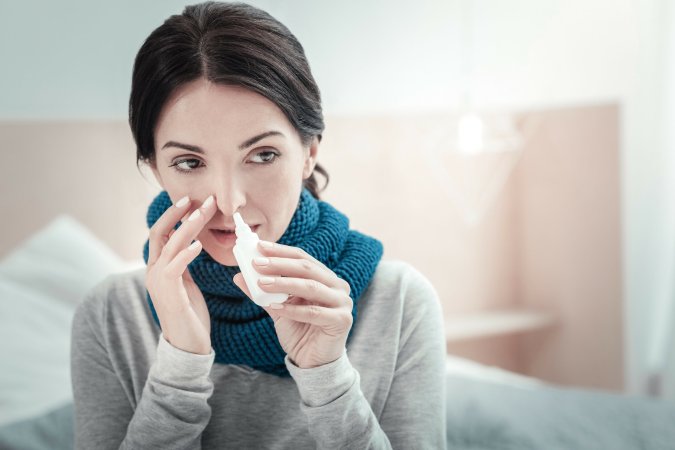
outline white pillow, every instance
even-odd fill
[[[448,354],[446,357],[446,375],[449,379],[452,377],[462,377],[491,383],[497,385],[503,385],[529,389],[535,389],[545,386],[546,382],[537,378],[523,375],[493,366],[483,364],[464,358]]]
[[[70,375],[70,332],[72,317],[76,306],[93,286],[111,273],[126,270],[129,266],[118,255],[73,217],[62,214],[22,243],[0,262],[0,358],[3,368],[0,372],[0,425],[41,414],[72,399]]]

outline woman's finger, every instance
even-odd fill
[[[198,256],[202,247],[200,240],[195,240],[192,244],[178,253],[175,258],[166,265],[164,270],[166,275],[170,279],[180,279],[186,271],[189,264],[192,261]]]
[[[301,266],[296,265],[292,267],[287,264],[279,268],[291,271],[287,276],[294,276],[304,278],[311,273],[316,275],[316,279],[320,281],[329,287],[343,289],[349,294],[350,290],[349,284],[344,280],[340,278],[324,264],[300,248],[267,241],[259,241],[258,248],[262,254],[271,260],[275,257],[291,259],[300,261]],[[264,267],[264,265],[259,265],[254,262],[253,264],[256,269]],[[270,269],[263,273],[273,273]]]
[[[315,258],[299,247],[285,245],[275,242],[259,240],[258,249],[266,256],[278,256],[290,258],[305,259],[311,260],[320,265],[327,268],[323,263]]]
[[[353,323],[353,318],[350,312],[343,311],[311,304],[307,305],[293,304],[284,303],[282,309],[272,310],[278,315],[295,321],[312,324],[320,327],[327,331],[331,331],[337,336],[341,336],[345,331],[350,329]]]
[[[343,288],[341,280],[329,269],[322,265],[318,265],[313,261],[306,259],[302,259],[278,257],[253,258],[253,267],[260,273],[264,275],[279,275],[285,277],[303,278],[316,280],[331,288]]]
[[[233,276],[233,281],[252,301],[252,297],[248,288],[241,272],[238,273]],[[261,307],[267,312],[272,319],[275,324],[280,317],[277,313],[275,309],[272,309],[268,306]],[[293,297],[291,297],[283,303],[288,303],[293,301]]]
[[[321,283],[313,279],[286,277],[266,277],[259,278],[258,284],[264,292],[279,293],[284,293],[300,297],[323,306],[332,308],[349,307],[350,312],[353,305],[353,301],[344,291],[336,289],[332,289]]]
[[[205,225],[211,218],[216,210],[213,196],[209,196],[199,208],[192,212],[186,221],[181,224],[177,230],[173,233],[164,246],[159,257],[163,262],[167,265],[173,261],[179,253],[185,249],[199,234]]]
[[[191,202],[188,196],[185,196],[164,212],[149,230],[149,249],[148,266],[153,266],[161,254],[163,248],[169,238],[171,232],[176,224],[189,208]]]

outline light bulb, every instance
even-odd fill
[[[476,154],[481,152],[483,148],[483,143],[484,125],[482,120],[477,114],[469,113],[461,116],[458,125],[458,148],[461,153],[468,154]]]

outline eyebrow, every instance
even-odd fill
[[[257,142],[269,136],[279,135],[284,137],[284,134],[278,131],[273,130],[262,133],[247,140],[238,146],[239,150],[244,150],[249,147],[253,145]],[[194,145],[186,144],[174,141],[169,141],[163,145],[162,150],[169,147],[173,147],[180,148],[194,152],[202,154],[206,153],[203,149],[199,147]]]

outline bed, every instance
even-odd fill
[[[123,259],[84,225],[68,214],[59,214],[27,238],[14,246],[0,261],[0,357],[5,368],[0,373],[0,449],[65,449],[73,447],[73,410],[69,363],[69,331],[74,308],[87,291],[110,273],[134,269],[142,265],[142,260],[129,262]],[[447,393],[447,448],[477,449],[675,449],[675,405],[668,402],[590,390],[566,388],[454,356],[448,355],[446,365]]]

